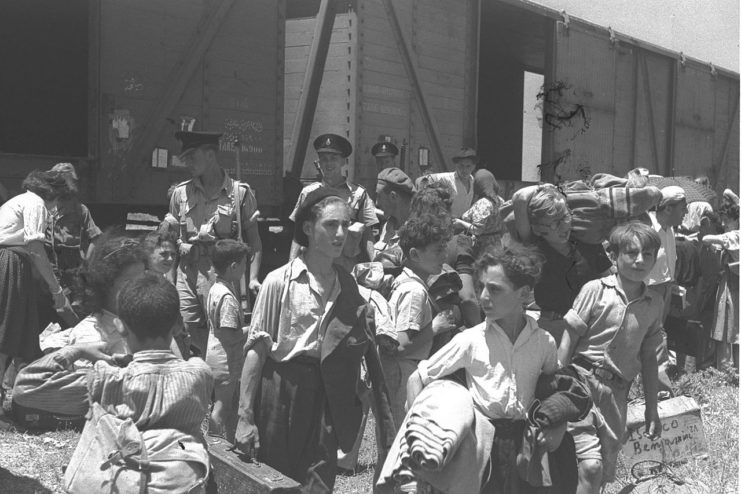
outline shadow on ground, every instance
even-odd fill
[[[42,485],[38,480],[28,477],[17,475],[1,467],[0,468],[0,483],[3,487],[3,492],[11,492],[14,494],[54,494],[51,490]]]

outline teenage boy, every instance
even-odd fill
[[[399,230],[399,241],[404,257],[402,272],[394,280],[389,300],[390,312],[395,325],[399,344],[394,355],[383,354],[382,361],[389,391],[392,414],[397,428],[405,416],[406,387],[409,376],[416,370],[418,362],[429,357],[435,334],[433,330],[433,306],[425,280],[430,276],[440,273],[445,260],[447,243],[451,235],[452,225],[450,218],[446,215],[438,216],[426,215],[421,217],[413,216]]]
[[[466,385],[470,392],[475,408],[489,419],[496,428],[491,458],[491,477],[481,491],[503,493],[521,492],[525,488],[518,475],[516,461],[522,440],[528,410],[534,399],[537,381],[541,374],[552,375],[558,368],[555,338],[538,327],[536,321],[526,315],[525,309],[542,269],[543,259],[536,249],[513,242],[493,253],[485,253],[476,264],[475,276],[480,292],[480,304],[487,318],[484,322],[459,334],[427,360],[421,362],[409,380],[407,394],[410,407],[424,386],[464,368]],[[544,429],[541,433],[540,442],[556,446],[561,440],[555,430]]]
[[[208,294],[206,306],[209,334],[205,361],[211,370],[214,380],[214,403],[210,418],[210,431],[217,435],[222,435],[232,442],[236,426],[236,415],[237,403],[235,399],[243,363],[243,353],[242,348],[246,339],[246,332],[248,328],[245,324],[236,288],[246,271],[250,250],[246,244],[232,239],[218,240],[210,257],[217,277]]]
[[[594,408],[584,420],[569,424],[568,429],[575,441],[579,475],[577,494],[598,493],[603,484],[614,480],[617,455],[625,435],[628,392],[634,377],[641,372],[645,398],[645,420],[647,437],[658,438],[662,431],[657,409],[658,373],[656,350],[662,341],[661,327],[664,301],[659,294],[649,289],[643,281],[654,266],[661,243],[659,236],[651,227],[641,223],[632,222],[616,227],[612,232],[609,240],[611,257],[617,268],[617,273],[587,283],[577,297],[571,310],[566,314],[567,330],[563,336],[559,350],[559,360],[565,364],[570,362],[583,369],[594,400]]]

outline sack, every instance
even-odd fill
[[[205,444],[194,437],[174,429],[154,429],[141,432],[130,418],[123,420],[108,412],[98,403],[93,403],[81,436],[64,474],[64,487],[67,492],[85,494],[90,493],[153,494],[177,492],[190,493],[205,492],[205,485],[209,472],[209,458]]]

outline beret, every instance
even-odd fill
[[[308,219],[311,208],[324,199],[328,197],[339,197],[335,191],[327,187],[321,186],[308,193],[304,198],[296,213],[294,231],[294,240],[300,245],[305,247],[308,246],[308,238],[303,230],[303,224]]]
[[[661,189],[661,200],[659,204],[660,207],[666,204],[671,203],[678,202],[682,200],[686,200],[686,194],[683,188],[678,186],[668,186]]]
[[[379,172],[377,179],[379,184],[381,184],[385,188],[389,188],[393,190],[404,192],[411,195],[415,193],[415,187],[409,176],[404,173],[401,169],[394,167],[390,167]]]

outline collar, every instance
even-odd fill
[[[429,288],[427,283],[412,270],[408,267],[407,266],[403,266],[402,271],[407,277],[411,279],[419,282],[427,289]]]
[[[320,185],[327,188],[331,189],[338,190],[345,188],[351,192],[353,192],[355,187],[356,189],[357,187],[358,186],[353,187],[346,179],[342,183],[336,186],[332,186],[323,181],[322,181]]]
[[[301,275],[308,272],[308,268],[303,260],[302,256],[297,256],[290,264],[290,271],[289,278],[291,281],[295,281]]]
[[[525,325],[519,334],[513,346],[518,346],[529,339],[532,334],[540,328],[532,317],[525,315]],[[509,337],[502,327],[494,321],[487,318],[484,323],[486,329],[492,328],[491,329],[499,333],[509,341]]]
[[[232,180],[226,172],[225,173],[222,168],[221,172],[223,176],[223,180],[219,192],[223,191],[227,193],[231,192],[232,186]],[[205,190],[199,177],[191,179],[191,183],[198,189],[205,194]]]
[[[607,276],[600,279],[601,283],[605,286],[615,289],[617,291],[627,300],[627,297],[621,287],[619,286],[617,278],[618,274],[611,274]],[[640,300],[645,299],[651,300],[653,298],[652,293],[649,289],[645,282],[642,284],[642,288],[641,292],[639,296],[636,300]]]
[[[179,359],[169,350],[143,350],[133,354],[133,361],[138,362],[148,362],[176,360]]]

